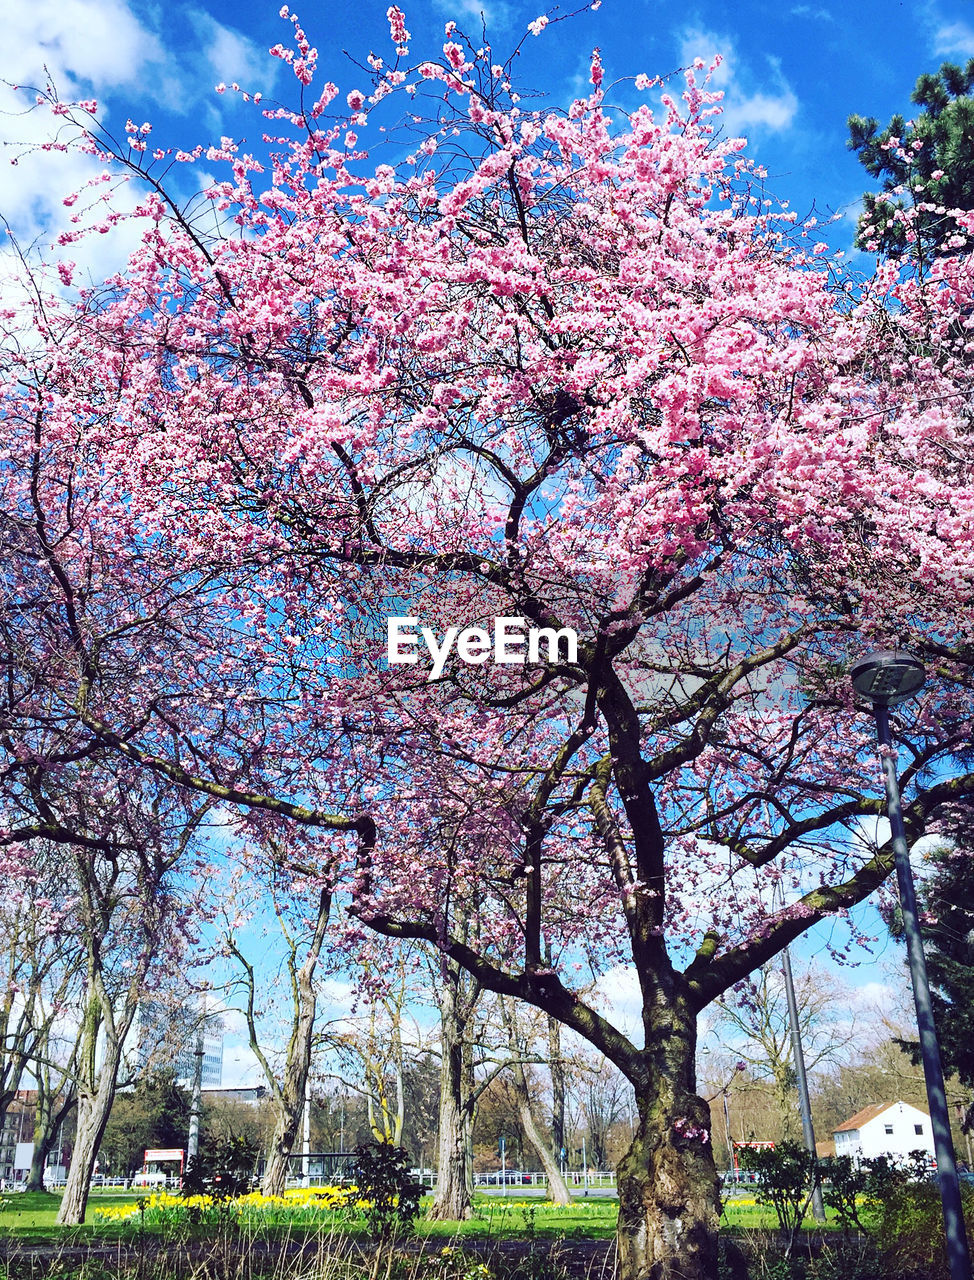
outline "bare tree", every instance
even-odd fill
[[[94,1164],[115,1095],[126,1042],[155,961],[165,946],[182,946],[179,934],[169,927],[186,900],[175,893],[174,870],[194,839],[209,802],[189,812],[170,806],[170,798],[161,792],[150,792],[120,771],[114,778],[87,777],[66,802],[56,805],[38,785],[34,795],[40,817],[69,848],[81,933],[85,946],[77,1068],[78,1106],[77,1129],[68,1176],[57,1219],[60,1224],[83,1223]]]
[[[43,1191],[47,1160],[64,1123],[78,1102],[78,1065],[80,1045],[77,1023],[69,1023],[73,1036],[65,1026],[66,1014],[77,1008],[83,969],[79,940],[75,936],[73,946],[62,958],[58,970],[53,973],[48,989],[41,992],[35,1006],[37,1033],[30,1069],[36,1093],[33,1149],[31,1165],[26,1187],[27,1191]]]
[[[624,1078],[611,1062],[600,1056],[589,1055],[576,1084],[579,1102],[587,1133],[587,1155],[589,1164],[601,1169],[606,1168],[609,1162],[609,1140],[613,1127],[628,1114],[628,1092]]]
[[[773,1106],[782,1123],[780,1136],[794,1139],[801,1135],[792,1039],[782,971],[775,964],[761,966],[739,990],[718,1003],[714,1031],[725,1048],[746,1065],[751,1081],[769,1081],[773,1091]],[[849,1001],[835,978],[816,967],[808,967],[795,984],[801,1039],[808,1072],[838,1060],[854,1036],[850,1027],[839,1020],[838,1013]]]
[[[523,1022],[519,1022],[512,1004],[503,997],[497,997],[506,1031],[511,1058],[510,1069],[517,1100],[519,1118],[526,1137],[536,1152],[548,1182],[549,1198],[557,1205],[568,1206],[572,1201],[559,1167],[558,1158],[560,1147],[554,1147],[553,1141],[545,1133],[535,1114],[525,1064],[528,1057],[528,1036]]]
[[[274,1049],[269,1045],[258,1002],[258,976],[254,962],[247,954],[237,918],[227,921],[224,936],[225,951],[236,961],[238,975],[231,985],[242,990],[244,1015],[250,1047],[263,1069],[275,1118],[262,1184],[264,1195],[282,1195],[305,1104],[315,1032],[317,1005],[316,974],[322,954],[330,916],[332,894],[326,882],[316,875],[296,884],[292,867],[285,875],[281,870],[282,848],[272,839],[268,844],[271,860],[250,861],[249,873],[264,871],[263,886],[274,921],[274,934],[277,945],[283,947],[284,996],[276,1014],[288,1037],[276,1067]]]
[[[76,931],[68,924],[70,889],[59,850],[39,843],[34,852],[34,874],[14,890],[0,892],[0,1128],[9,1103],[17,1094],[26,1067],[45,1055],[52,1023],[65,999],[69,985],[77,978],[80,942]]]

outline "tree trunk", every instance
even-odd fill
[[[518,1102],[518,1115],[526,1137],[535,1150],[548,1181],[548,1199],[558,1206],[567,1206],[572,1204],[572,1198],[563,1179],[558,1163],[537,1124],[534,1117],[526,1084],[523,1093],[515,1076],[515,1086]]]
[[[565,1100],[566,1096],[565,1069],[561,1046],[561,1025],[555,1017],[547,1016],[547,1022],[549,1067],[552,1093],[552,1139],[555,1157],[560,1161],[564,1159],[565,1145]]]
[[[789,1062],[781,1062],[773,1072],[774,1085],[779,1113],[781,1117],[781,1135],[784,1140],[800,1141],[802,1136],[797,1101],[797,1083],[795,1071]]]
[[[49,1156],[62,1125],[77,1101],[77,1085],[72,1079],[75,1075],[75,1053],[65,1068],[52,1068],[50,1063],[35,1064],[35,1080],[37,1091],[34,1127],[34,1145],[31,1167],[26,1186],[28,1192],[44,1192],[44,1176]],[[49,1036],[45,1033],[41,1050],[45,1056],[50,1054]],[[52,1086],[52,1074],[55,1070],[61,1076],[57,1086]]]
[[[60,1225],[81,1225],[84,1221],[91,1180],[99,1148],[110,1114],[115,1095],[120,1053],[112,1055],[107,1044],[97,1092],[82,1090],[79,1094],[77,1131],[73,1147],[66,1185],[56,1221]]]
[[[79,1101],[78,1125],[65,1188],[56,1221],[60,1225],[81,1225],[84,1221],[91,1180],[98,1149],[108,1116],[106,1109],[103,1115],[97,1096],[84,1098]]]
[[[45,1192],[44,1178],[48,1157],[54,1142],[55,1132],[53,1127],[45,1130],[42,1137],[35,1128],[35,1138],[32,1155],[31,1166],[25,1188],[26,1192]]]
[[[548,1180],[548,1198],[557,1205],[568,1206],[572,1201],[552,1150],[539,1128],[532,1111],[528,1081],[521,1056],[523,1048],[516,1024],[515,1014],[502,997],[499,1002],[512,1056],[511,1069],[519,1119],[527,1139],[536,1152]]]
[[[281,1196],[286,1188],[290,1158],[293,1152],[300,1120],[300,1106],[296,1109],[279,1105],[276,1110],[275,1128],[270,1142],[267,1159],[261,1185],[263,1194],[267,1196]]]
[[[460,1221],[472,1217],[472,1128],[469,1111],[450,1089],[441,1087],[439,1110],[437,1177],[435,1196],[427,1216],[432,1220]],[[442,1059],[446,1062],[448,1055],[445,1051]]]
[[[291,1029],[285,1056],[283,1079],[279,1080],[260,1043],[255,1010],[256,982],[254,969],[228,932],[225,938],[229,949],[243,969],[246,998],[245,1015],[251,1048],[263,1068],[275,1114],[275,1128],[270,1142],[261,1188],[264,1195],[281,1196],[286,1188],[289,1164],[306,1100],[316,1014],[315,974],[330,916],[331,895],[327,889],[320,889],[318,898],[316,922],[302,964],[297,963],[299,943],[285,925],[281,906],[276,899],[274,908],[289,948],[287,963],[291,1000]],[[271,846],[278,860],[282,856],[271,841]]]
[[[436,1195],[427,1215],[430,1220],[462,1221],[472,1217],[473,1175],[473,1070],[471,1053],[459,1004],[460,970],[445,960],[441,967],[442,981],[438,993],[441,1027],[441,1054]]]
[[[262,1183],[262,1193],[268,1196],[281,1196],[286,1188],[290,1158],[293,1152],[305,1102],[307,1085],[311,1062],[311,1050],[316,1014],[316,998],[314,976],[318,955],[316,947],[295,973],[296,1002],[283,1079],[279,1087],[271,1091],[276,1117]],[[273,1084],[273,1077],[268,1071],[268,1079]]]
[[[659,1076],[656,1084],[641,1089],[637,1098],[638,1126],[633,1142],[617,1168],[620,1207],[617,1236],[620,1280],[715,1280],[717,1273],[717,1234],[719,1214],[719,1185],[710,1142],[708,1108],[703,1099]]]
[[[34,1124],[34,1133],[31,1166],[26,1185],[27,1192],[43,1192],[46,1161],[54,1138],[53,1109],[53,1101],[50,1090],[50,1068],[41,1066],[35,1068],[37,1077],[36,1081],[37,1089]],[[43,1051],[47,1052],[48,1047],[45,1043]]]
[[[34,1144],[31,1167],[26,1186],[28,1192],[41,1192],[45,1190],[44,1177],[48,1159],[62,1122],[74,1104],[75,1099],[72,1095],[67,1098],[61,1097],[61,1105],[56,1108],[54,1099],[48,1090],[39,1088],[37,1107],[35,1115]]]
[[[149,961],[144,955],[129,991],[125,1010],[117,1023],[93,959],[89,957],[89,996],[79,1038],[78,1122],[65,1189],[56,1220],[58,1225],[79,1225],[83,1223],[95,1162],[115,1097],[125,1038],[131,1025],[137,997]],[[96,1067],[98,1047],[101,1047],[101,1063]]]

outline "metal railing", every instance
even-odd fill
[[[532,1190],[547,1191],[548,1179],[544,1171],[528,1170],[493,1170],[474,1173],[474,1190],[508,1189],[528,1192]],[[592,1171],[568,1170],[563,1172],[566,1183],[574,1191],[586,1192],[597,1189],[613,1190],[616,1186],[616,1177],[613,1171]],[[312,1165],[306,1178],[302,1175],[299,1168],[293,1166],[288,1181],[288,1187],[319,1187],[329,1185],[342,1179],[333,1176],[338,1170],[326,1170]],[[416,1170],[411,1175],[426,1188],[433,1191],[438,1183],[436,1171]]]

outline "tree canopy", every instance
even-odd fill
[[[620,1171],[620,1259],[625,1276],[702,1277],[714,1271],[718,1201],[706,1103],[695,1092],[696,1015],[817,920],[858,904],[891,873],[892,850],[863,845],[861,821],[883,810],[869,714],[855,705],[845,666],[864,645],[905,643],[936,670],[920,705],[898,723],[907,827],[918,833],[936,805],[974,793],[974,778],[954,757],[969,727],[974,535],[969,371],[962,324],[974,285],[970,262],[954,254],[923,277],[888,264],[866,283],[791,243],[791,220],[766,209],[739,141],[714,137],[715,96],[699,70],[615,122],[594,55],[590,91],[563,110],[526,111],[491,49],[466,43],[452,27],[433,57],[409,62],[403,14],[389,9],[394,61],[373,60],[368,89],[316,88],[313,49],[294,15],[292,44],[274,50],[295,72],[297,107],[262,107],[273,159],[246,154],[229,138],[197,156],[220,173],[206,191],[223,233],[203,232],[166,188],[166,167],[195,157],[150,150],[138,129],[118,148],[91,114],[49,98],[86,147],[141,182],[141,243],[124,273],[72,304],[36,276],[30,344],[22,340],[23,315],[7,315],[2,396],[10,433],[0,472],[5,583],[0,632],[10,673],[0,709],[1,781],[12,796],[79,759],[118,760],[191,804],[201,793],[233,814],[237,830],[341,905],[349,928],[427,941],[493,991],[530,1002],[588,1039],[634,1086],[639,1123]],[[629,963],[638,978],[644,1035],[628,1038],[583,993],[587,970]],[[388,662],[388,619],[404,618],[457,642],[437,664]],[[578,639],[492,662],[496,621]],[[384,141],[396,102],[408,113],[409,154]],[[2,839],[28,861],[34,828],[11,826]],[[363,149],[373,125],[380,163]]]

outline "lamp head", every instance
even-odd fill
[[[905,651],[895,649],[875,651],[857,660],[849,669],[849,674],[856,691],[874,702],[887,706],[894,705],[911,697],[924,685],[925,671],[921,662]]]

